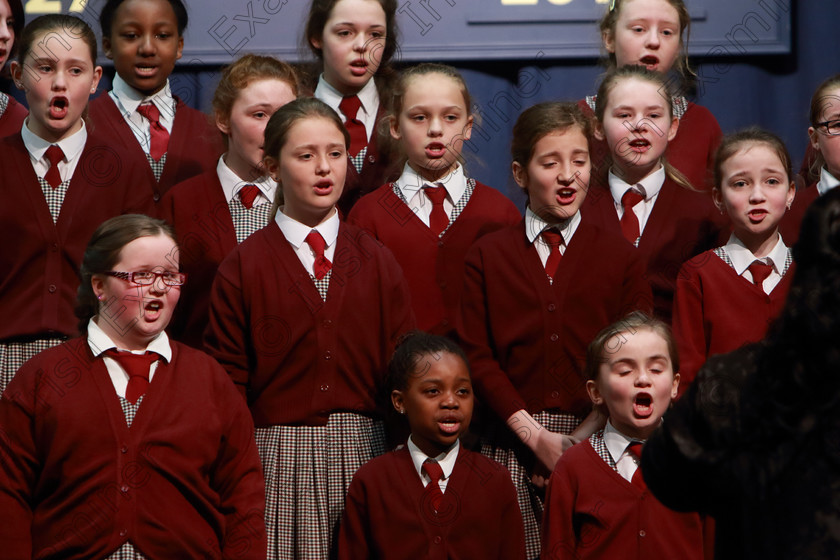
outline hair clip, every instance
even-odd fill
[[[609,12],[613,12],[615,9],[616,0],[610,0],[609,7]]]

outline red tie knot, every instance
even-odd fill
[[[58,165],[64,158],[64,154],[61,148],[57,145],[53,144],[46,149],[45,158],[50,162],[50,166],[47,171],[44,178],[53,190],[61,184],[61,178]]]
[[[635,205],[644,200],[645,197],[639,192],[635,189],[638,187],[633,187],[625,192],[621,199],[622,207],[627,211],[635,206]]]
[[[151,352],[147,352],[143,354],[136,354],[111,348],[105,351],[105,355],[115,360],[125,371],[129,377],[125,398],[131,402],[136,404],[137,399],[145,393],[149,383],[150,368],[153,362],[157,361],[159,357],[158,353]]]
[[[442,469],[440,465],[437,461],[431,459],[427,459],[422,465],[422,470],[431,480],[435,484],[444,477]]]
[[[637,460],[640,459],[642,450],[643,443],[639,441],[632,441],[627,447],[627,451],[634,456]]]
[[[747,267],[753,278],[753,283],[760,287],[764,284],[763,283],[773,270],[773,265],[765,263],[759,260],[755,260]]]
[[[243,205],[246,209],[251,209],[253,206],[253,204],[260,192],[257,186],[253,184],[247,184],[242,187],[239,191],[238,195]]]
[[[555,230],[551,229],[545,229],[541,234],[542,239],[547,245],[553,249],[559,247],[564,244],[564,239],[561,233]]]
[[[138,106],[137,112],[153,124],[159,123],[160,117],[160,112],[154,103],[149,103]]]
[[[446,198],[446,191],[444,187],[436,186],[430,186],[428,185],[423,187],[424,193],[434,205],[442,205]]]
[[[361,101],[357,95],[350,95],[342,98],[341,102],[339,104],[339,108],[348,121],[355,120],[357,117],[358,111],[361,107]]]

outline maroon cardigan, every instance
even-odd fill
[[[276,425],[325,425],[331,412],[350,412],[372,416],[381,414],[375,398],[383,383],[388,363],[398,338],[415,326],[409,292],[400,268],[389,251],[364,230],[344,223],[340,225],[327,301],[323,301],[310,277],[276,223],[272,222],[235,248],[220,266],[212,289],[209,324],[205,337],[206,350],[225,368],[247,399],[257,427]]]
[[[173,225],[178,239],[181,271],[188,273],[188,283],[183,291],[168,331],[176,339],[197,348],[201,348],[204,330],[207,324],[211,287],[220,263],[237,245],[235,228],[228,204],[215,168],[176,185],[165,194],[159,206],[160,216]]]
[[[338,559],[343,560],[365,560],[372,558],[383,560],[425,559],[455,560],[480,559],[516,560],[525,558],[524,529],[511,476],[503,466],[479,454],[470,451],[462,445],[444,494],[440,512],[436,514],[424,497],[424,487],[414,466],[408,449],[404,446],[371,460],[357,471],[349,488],[338,538]]]
[[[120,152],[123,161],[141,162],[153,188],[153,196],[155,203],[159,202],[164,193],[177,183],[209,170],[215,170],[219,158],[224,150],[224,146],[221,133],[211,123],[207,115],[188,106],[175,95],[176,107],[175,118],[168,146],[165,166],[159,182],[155,181],[154,176],[145,154],[124,117],[108,92],[103,92],[89,104],[89,121],[91,129],[97,129],[109,138],[112,147]]]
[[[622,477],[596,453],[588,439],[565,452],[558,462],[549,481],[543,518],[543,545],[541,558],[545,560],[576,559],[620,559],[624,560],[673,559],[700,560],[704,559],[702,530],[699,516],[695,513],[677,513],[665,507],[647,490],[643,491]]]
[[[25,119],[28,115],[28,111],[26,107],[16,101],[13,97],[9,96],[6,109],[0,116],[0,138],[13,135],[20,132]]]
[[[455,317],[459,307],[464,274],[464,259],[467,251],[476,240],[488,233],[519,222],[522,216],[509,199],[493,188],[477,183],[470,200],[441,238],[435,235],[393,191],[393,183],[388,183],[358,202],[347,220],[369,231],[391,250],[402,268],[409,286],[419,329],[438,334],[448,334],[454,331]]]
[[[6,560],[36,558],[69,560],[107,557],[128,541],[148,558],[265,558],[264,485],[249,412],[223,370],[206,354],[173,342],[172,362],[160,364],[132,424],[128,427],[112,382],[103,361],[93,356],[85,338],[77,338],[41,353],[24,365],[7,387],[0,402],[0,535]]]
[[[553,409],[584,416],[592,405],[586,393],[583,372],[588,344],[600,330],[634,310],[651,310],[651,292],[644,275],[643,264],[631,245],[623,238],[581,222],[562,259],[554,283],[550,284],[535,247],[528,242],[523,219],[519,224],[489,234],[481,238],[468,253],[458,332],[469,358],[478,396],[504,421],[523,407],[532,413]]]
[[[678,345],[680,357],[680,395],[684,392],[708,357],[712,355],[728,353],[747,343],[758,342],[764,338],[771,323],[780,313],[785,303],[795,269],[793,263],[780,282],[769,295],[749,281],[735,273],[734,269],[709,250],[684,264],[678,277],[674,303],[673,329]]]
[[[7,247],[0,252],[0,307],[4,312],[4,319],[0,324],[0,342],[21,341],[42,337],[74,336],[77,332],[74,308],[79,279],[78,271],[86,246],[97,227],[107,219],[125,213],[155,214],[147,176],[130,161],[121,160],[118,153],[110,147],[111,141],[89,129],[86,144],[68,188],[57,223],[54,224],[20,132],[0,140],[0,226],[0,239],[7,240]]]
[[[647,274],[654,296],[654,310],[658,317],[670,323],[673,296],[678,272],[684,262],[697,255],[725,243],[728,232],[723,218],[715,207],[708,193],[689,191],[666,178],[642,234],[638,247],[639,254],[645,263]],[[609,187],[593,183],[581,210],[585,222],[621,235],[620,224]]]

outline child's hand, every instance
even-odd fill
[[[556,463],[565,451],[578,442],[577,439],[569,435],[551,432],[543,428],[541,435],[542,440],[534,451],[537,457],[538,461],[531,476],[532,483],[538,488],[544,488],[547,484]]]

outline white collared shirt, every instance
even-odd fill
[[[767,264],[771,264],[773,268],[762,284],[763,291],[768,294],[781,282],[788,250],[779,233],[777,242],[766,258],[759,259],[749,250],[737,236],[733,233],[723,248],[730,260],[736,273],[752,283],[753,278],[748,268],[755,260],[759,260]]]
[[[544,230],[550,227],[556,227],[563,238],[563,242],[559,248],[561,254],[564,254],[569,244],[581,221],[580,211],[563,221],[552,226],[531,210],[529,206],[526,209],[525,218],[526,236],[529,242],[534,244],[543,265],[544,267],[550,254],[551,248],[540,235]]]
[[[330,216],[313,228],[305,225],[285,215],[282,210],[277,212],[275,220],[286,239],[292,246],[301,263],[310,275],[314,276],[314,270],[315,254],[305,239],[313,229],[318,231],[326,242],[324,255],[330,262],[334,262],[335,247],[340,223],[337,210],[334,208]]]
[[[446,191],[447,195],[443,203],[443,207],[447,217],[451,216],[452,211],[467,189],[467,179],[460,164],[448,175],[435,182],[426,181],[406,162],[403,172],[395,184],[411,209],[427,227],[430,223],[430,216],[433,205],[431,201],[425,193],[423,187],[428,185],[434,187],[443,186]]]
[[[360,91],[356,94],[361,102],[361,106],[356,117],[365,127],[368,139],[369,141],[376,126],[376,118],[380,104],[379,94],[374,79],[370,79]],[[323,74],[321,74],[313,96],[327,104],[337,112],[341,118],[342,122],[346,122],[347,118],[338,107],[344,96],[336,89],[325,80]]]
[[[108,349],[115,348],[119,350],[125,350],[118,347],[102,329],[92,317],[88,323],[87,342],[94,356],[99,356]],[[103,360],[116,392],[118,396],[125,397],[129,376],[118,362],[112,358],[105,356]],[[170,342],[166,333],[163,331],[151,341],[144,351],[131,351],[135,354],[142,354],[148,351],[155,352],[161,356],[167,362],[171,362],[172,354]],[[151,382],[160,361],[156,361],[151,364],[149,378]]]
[[[604,431],[603,441],[615,463],[618,472],[626,481],[631,481],[638,467],[638,459],[628,450],[628,446],[635,441],[640,441],[628,437],[616,429],[608,418]]]
[[[825,166],[821,167],[820,179],[817,185],[819,195],[823,195],[836,186],[840,185],[840,181],[831,174]]]
[[[220,157],[217,166],[217,175],[223,190],[226,201],[230,201],[237,197],[240,190],[247,184],[253,184],[259,189],[259,193],[257,197],[254,201],[252,206],[257,206],[273,202],[277,189],[277,184],[270,176],[265,175],[255,180],[247,181],[241,178],[228,167],[224,160],[224,155]]]
[[[165,85],[161,90],[150,96],[145,96],[130,86],[117,74],[113,81],[113,88],[109,93],[144,151],[149,154],[151,141],[150,128],[150,122],[136,110],[140,105],[147,102],[152,102],[160,112],[160,124],[171,134],[174,123],[176,102],[171,92],[168,78]]]
[[[64,154],[64,159],[58,163],[58,169],[62,182],[72,178],[85,146],[87,138],[86,125],[82,119],[82,126],[80,130],[56,143],[62,150]],[[29,154],[35,173],[39,178],[43,178],[52,164],[46,159],[46,151],[52,144],[32,132],[28,127],[28,116],[21,130],[23,143]]]
[[[442,453],[435,457],[430,457],[417,447],[409,435],[407,446],[416,471],[422,482],[425,488],[430,482],[430,478],[422,471],[422,464],[428,459],[432,459],[438,462],[443,472],[443,479],[438,482],[441,492],[445,492],[459,452],[460,443],[458,439],[446,452]]]
[[[652,211],[659,193],[666,179],[666,175],[664,166],[660,165],[659,169],[651,173],[639,182],[644,189],[645,199],[632,208],[638,219],[640,236],[642,234]],[[637,184],[628,184],[616,175],[614,175],[612,169],[608,172],[608,182],[616,211],[620,220],[623,215],[624,211],[621,200],[626,191],[635,186]]]

